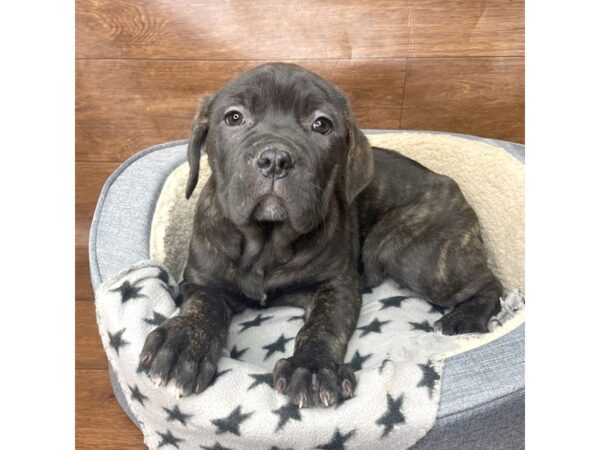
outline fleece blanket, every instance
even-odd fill
[[[172,385],[158,387],[143,373],[137,373],[138,358],[148,332],[179,312],[180,298],[175,280],[159,262],[143,261],[102,284],[96,292],[97,319],[103,345],[128,405],[141,427],[148,448],[207,449],[258,449],[293,448],[346,449],[355,448],[384,449],[388,448],[405,449],[413,445],[433,426],[437,413],[444,356],[457,351],[466,342],[464,337],[449,337],[433,333],[432,325],[445,311],[389,281],[365,293],[357,328],[349,344],[346,360],[355,370],[358,383],[354,397],[330,408],[316,409],[300,409],[274,390],[271,372],[276,360],[292,355],[295,335],[304,323],[303,310],[291,306],[246,311],[234,317],[213,384],[201,394],[179,398]],[[522,297],[515,291],[503,303],[503,311],[490,321],[490,329],[497,330],[484,336],[488,339],[510,323],[517,322],[523,305]],[[479,340],[481,336],[471,336],[470,342]]]

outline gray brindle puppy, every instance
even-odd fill
[[[159,384],[174,382],[182,396],[203,391],[213,379],[233,315],[249,307],[291,305],[304,308],[306,321],[295,339],[294,356],[277,361],[273,374],[276,391],[289,395],[298,406],[329,406],[354,394],[356,382],[352,369],[343,360],[361,309],[361,289],[378,285],[387,277],[443,307],[454,307],[434,325],[443,334],[486,332],[489,318],[499,311],[502,285],[488,266],[477,216],[453,180],[431,171],[420,164],[393,151],[372,147],[354,122],[348,101],[337,88],[313,73],[293,64],[265,64],[235,78],[214,96],[203,101],[195,117],[188,149],[189,175],[186,194],[189,199],[198,181],[201,148],[206,152],[212,173],[199,196],[188,258],[180,287],[183,297],[181,315],[169,319],[149,334],[140,356],[140,367]]]

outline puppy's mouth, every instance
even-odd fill
[[[254,219],[260,222],[283,222],[289,217],[281,199],[273,194],[269,194],[262,198],[258,203],[253,212]]]

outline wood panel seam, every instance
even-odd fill
[[[406,89],[407,81],[409,74],[410,58],[407,58],[405,64],[404,82],[403,85],[402,95],[400,111],[400,117],[398,123],[397,129],[401,129],[401,126],[404,108],[404,102],[406,95]]]

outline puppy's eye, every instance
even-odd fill
[[[244,118],[242,114],[238,111],[229,111],[225,116],[224,119],[227,125],[232,126],[238,126],[244,123]]]
[[[333,126],[332,122],[328,119],[324,117],[320,117],[312,123],[312,130],[321,134],[326,135],[332,130]]]

